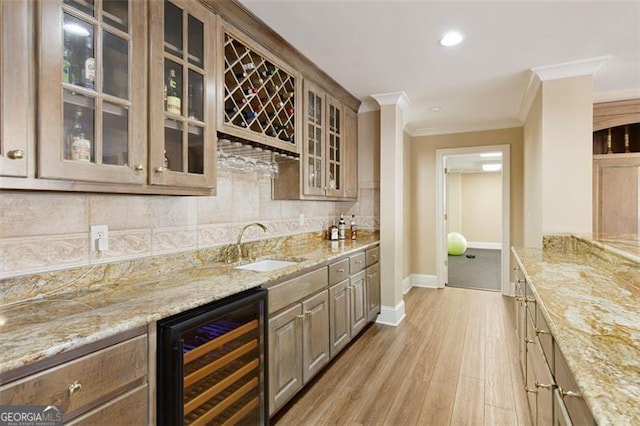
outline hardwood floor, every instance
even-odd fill
[[[272,419],[272,424],[281,425],[489,425],[530,425],[530,417],[518,362],[513,313],[513,300],[498,293],[448,287],[441,290],[414,288],[405,296],[406,319],[397,327],[372,324],[296,397]]]

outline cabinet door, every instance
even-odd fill
[[[308,81],[304,81],[304,107],[305,115],[303,137],[304,141],[303,146],[303,191],[305,195],[325,195],[325,157],[326,153],[325,140],[325,93]]]
[[[366,271],[362,271],[350,278],[350,290],[351,294],[350,301],[351,310],[350,323],[350,333],[352,338],[361,331],[368,322],[368,312],[366,308],[365,288],[366,286]]]
[[[326,172],[325,183],[326,181],[325,195],[329,196],[340,197],[344,196],[345,158],[344,127],[344,110],[341,104],[336,100],[327,95],[326,100],[327,113],[326,111],[326,140],[325,145],[327,150],[325,167]]]
[[[351,338],[350,329],[350,304],[349,279],[347,279],[333,286],[329,290],[330,318],[330,354],[332,359],[336,355],[347,345]]]
[[[269,320],[269,351],[268,355],[269,369],[269,409],[271,415],[283,405],[301,388],[303,383],[302,370],[302,307],[299,303],[275,316]]]
[[[40,47],[39,54],[39,154],[38,169],[39,177],[59,179],[134,184],[143,184],[146,179],[144,168],[146,160],[146,65],[146,23],[145,3],[131,0],[125,1],[106,0],[96,3],[77,0],[52,0],[39,2]]]
[[[326,290],[302,302],[302,307],[304,316],[303,343],[303,380],[306,384],[322,367],[328,363],[330,357],[329,348],[329,306],[328,293]]]
[[[27,177],[27,158],[34,153],[30,151],[29,102],[31,97],[29,59],[31,53],[28,42],[28,10],[29,2],[23,1],[1,1],[0,6],[0,27],[3,40],[0,51],[0,176]]]
[[[358,134],[357,130],[358,124],[358,117],[357,112],[344,107],[344,142],[343,140],[345,154],[344,157],[344,171],[343,198],[358,198]]]
[[[594,161],[594,227],[596,233],[617,235],[624,234],[637,234],[640,229],[639,201],[640,161],[640,156],[635,154],[629,154],[629,157],[607,158]]]
[[[374,322],[380,312],[381,301],[380,300],[380,283],[379,264],[375,264],[366,269],[366,275],[367,273],[366,283],[367,317],[369,322]]]
[[[215,188],[216,141],[214,106],[215,102],[214,55],[217,47],[213,14],[197,2],[184,0],[150,1],[151,20],[150,121],[149,174],[151,184],[184,187]]]

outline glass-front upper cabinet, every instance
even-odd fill
[[[305,145],[303,148],[303,169],[304,195],[325,195],[325,158],[326,154],[325,139],[325,93],[316,86],[306,80],[304,82],[304,98],[305,124],[304,133]]]
[[[186,187],[215,188],[216,141],[214,105],[215,100],[214,55],[216,46],[215,15],[196,2],[180,0],[150,2],[151,17],[150,128],[149,164],[151,184]]]
[[[23,1],[5,1],[0,1],[0,28],[3,40],[0,46],[0,176],[26,177],[28,169],[28,157],[34,153],[30,151],[31,123],[29,119],[29,102],[33,93],[30,89],[29,78],[31,74],[29,57],[31,51],[28,41],[28,10],[29,2]]]
[[[343,126],[344,120],[343,109],[340,103],[328,96],[326,101],[327,107],[327,140],[326,145],[327,149],[326,160],[326,196],[343,196],[344,178],[344,166],[345,160]]]
[[[38,169],[39,177],[74,180],[132,184],[144,184],[146,180],[146,142],[145,61],[146,43],[145,39],[146,19],[144,3],[136,0],[47,0],[39,3],[40,46],[39,103],[39,156]]]

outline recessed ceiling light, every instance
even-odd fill
[[[440,43],[443,46],[447,47],[454,46],[462,42],[463,40],[463,36],[459,33],[455,31],[452,31],[447,33],[441,38]]]
[[[443,109],[442,108],[441,106],[432,106],[434,107],[430,107],[429,110],[431,112],[439,112]]]
[[[487,158],[496,157],[501,157],[502,155],[502,153],[500,152],[492,152],[488,153],[481,153],[480,156],[483,157]]]
[[[500,163],[496,164],[482,164],[482,170],[486,172],[491,172],[498,171],[502,169],[502,164],[498,164]]]

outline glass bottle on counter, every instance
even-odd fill
[[[66,133],[66,153],[65,158],[74,161],[91,162],[91,141],[86,137],[86,133],[81,121],[82,115],[82,109],[77,109],[71,129]]]
[[[351,235],[350,236],[351,240],[356,240],[357,238],[357,225],[355,221],[355,216],[356,215],[352,214],[350,226]]]
[[[338,229],[339,237],[337,237],[341,240],[345,240],[346,238],[346,222],[344,218],[344,214],[342,212],[338,223]]]

